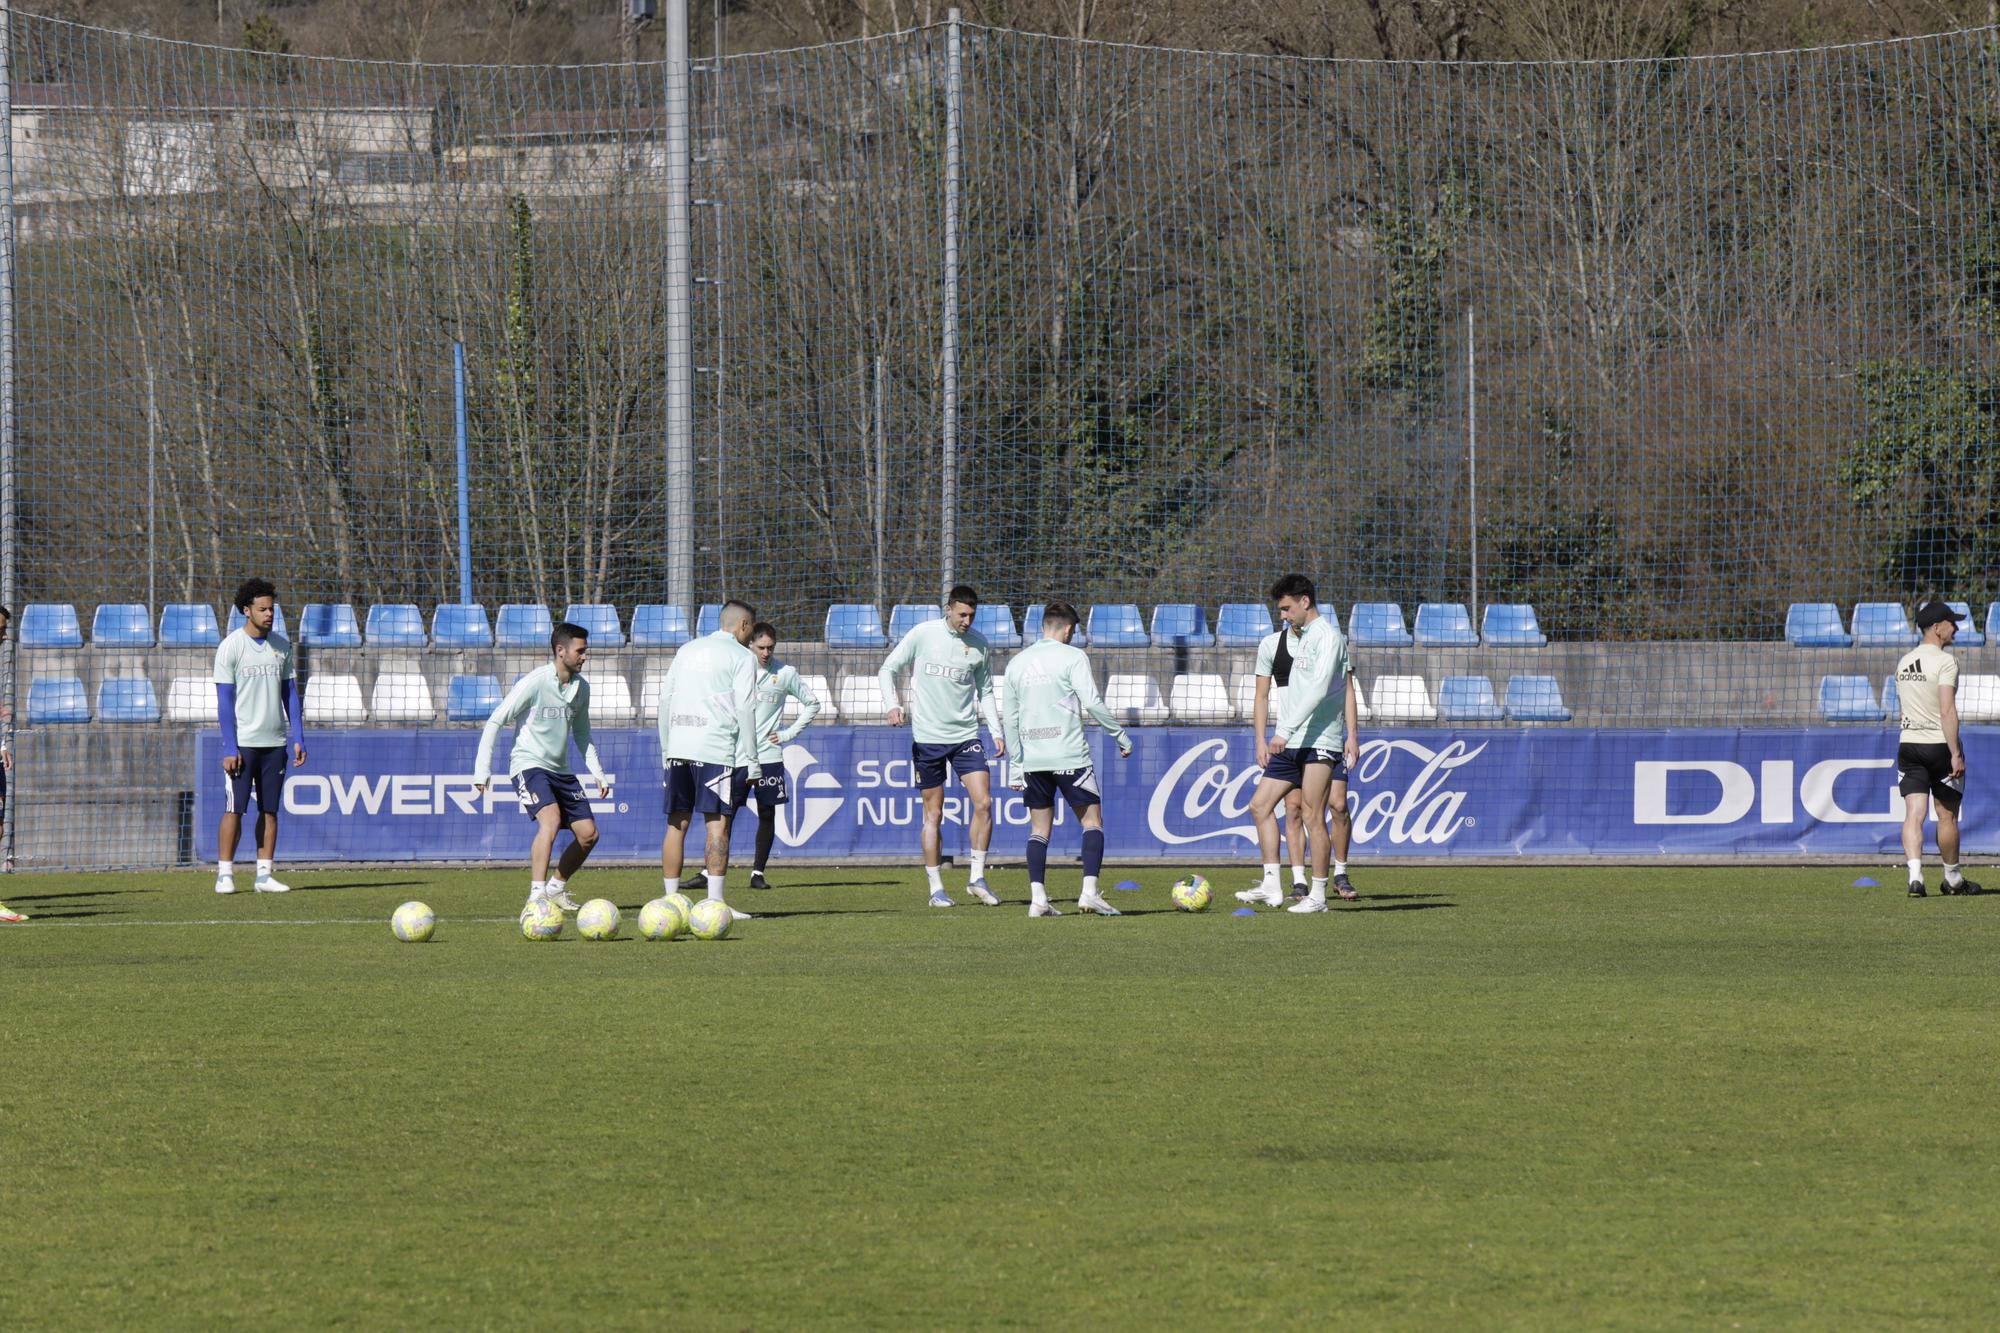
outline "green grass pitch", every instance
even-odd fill
[[[734,891],[739,906],[764,914],[721,943],[637,941],[635,912],[659,882],[643,869],[587,870],[574,887],[627,909],[620,941],[529,943],[515,929],[522,872],[293,871],[291,896],[216,898],[205,874],[18,877],[4,896],[37,920],[0,931],[5,1056],[0,1088],[0,1327],[464,1327],[1839,1326],[1982,1325],[2000,1313],[2000,1159],[1990,1118],[2000,1051],[2000,899],[1909,899],[1882,869],[1438,869],[1359,866],[1363,900],[1321,917],[1229,914],[1250,871],[1208,868],[1219,902],[1199,918],[1167,910],[1174,869],[1139,869],[1124,919],[1029,920],[1021,871],[995,873],[1006,908],[925,909],[920,871],[780,869],[772,892]],[[411,897],[439,911],[434,943],[397,944],[386,922]]]

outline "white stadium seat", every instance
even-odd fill
[[[1169,707],[1173,718],[1180,721],[1202,724],[1226,723],[1234,719],[1229,700],[1229,691],[1224,677],[1218,674],[1183,674],[1174,676],[1169,695]]]
[[[654,659],[649,662],[643,677],[639,701],[640,716],[646,720],[657,721],[660,699],[667,674],[671,664],[670,659]]]
[[[216,688],[211,678],[204,676],[180,676],[171,679],[166,704],[166,719],[171,722],[190,722],[215,724],[217,717],[217,703]]]
[[[428,682],[417,660],[405,658],[392,658],[384,661],[370,695],[370,710],[378,721],[410,721],[427,722],[435,720],[436,708]]]
[[[1974,674],[1961,677],[1955,693],[1955,701],[1961,720],[1968,722],[1989,722],[2000,720],[2000,675]]]
[[[886,720],[889,704],[883,694],[878,677],[872,675],[848,675],[840,678],[836,694],[837,713],[846,721],[859,724],[880,722]]]
[[[591,688],[591,719],[593,724],[629,722],[635,718],[635,708],[628,682],[623,674],[614,670],[600,676],[586,675]]]
[[[839,714],[829,682],[825,676],[800,674],[801,683],[820,702],[820,709],[815,718],[815,725],[830,723],[838,720]],[[785,725],[789,725],[796,720],[803,708],[795,697],[788,696],[781,719]]]
[[[1436,710],[1422,675],[1377,676],[1374,688],[1373,716],[1385,722],[1435,721]]]
[[[1169,718],[1169,708],[1159,692],[1157,681],[1149,674],[1114,673],[1107,680],[1104,695],[1105,705],[1124,722],[1147,724],[1163,722]]]
[[[365,722],[368,716],[358,677],[350,674],[315,674],[307,680],[305,694],[305,720],[309,722]]]

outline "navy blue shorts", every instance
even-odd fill
[[[1030,810],[1052,809],[1057,793],[1061,794],[1073,811],[1079,814],[1091,806],[1102,803],[1093,766],[1086,766],[1080,769],[1042,772],[1027,772],[1024,776],[1024,802]]]
[[[1296,787],[1303,785],[1305,767],[1309,765],[1327,765],[1331,767],[1330,782],[1345,782],[1347,778],[1344,756],[1340,750],[1315,748],[1291,748],[1273,753],[1264,771],[1263,777],[1286,782]]]
[[[913,743],[912,752],[920,789],[928,790],[946,785],[946,764],[963,780],[968,774],[988,774],[982,740],[976,739],[951,744]]]
[[[253,788],[258,811],[276,816],[281,809],[286,770],[286,748],[281,745],[269,747],[240,747],[243,763],[236,775],[227,778],[226,813],[247,813]]]
[[[537,817],[543,807],[553,805],[559,816],[559,827],[568,828],[576,823],[593,820],[594,815],[578,778],[572,775],[556,774],[536,767],[514,774],[513,781],[522,812],[532,818]]]
[[[788,803],[788,789],[785,770],[780,762],[775,761],[763,767],[763,776],[755,782],[748,782],[746,777],[747,791],[743,800],[739,801],[738,805],[754,803],[760,813],[768,813],[777,806]]]
[[[693,760],[671,759],[667,763],[663,779],[663,812],[670,815],[691,811],[705,816],[730,815],[743,802],[747,785],[747,769]]]

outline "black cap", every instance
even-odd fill
[[[1932,600],[1921,607],[1917,612],[1915,619],[1916,626],[1921,632],[1936,624],[1951,621],[1955,623],[1965,621],[1968,617],[1958,615],[1943,600]]]

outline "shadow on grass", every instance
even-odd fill
[[[19,903],[32,902],[42,902],[124,895],[136,893],[145,894],[158,894],[166,891],[161,889],[133,888],[129,889],[83,890],[35,894],[0,894],[0,900]]]
[[[318,883],[293,885],[294,891],[300,892],[421,886],[431,885],[435,881],[422,879],[359,882]]]
[[[95,907],[76,910],[39,910],[29,914],[31,922],[84,919],[104,916],[129,914],[122,910]]]
[[[1370,902],[1364,898],[1358,905],[1343,905],[1333,910],[1348,912],[1406,912],[1455,908],[1456,904],[1450,901],[1396,902]]]

